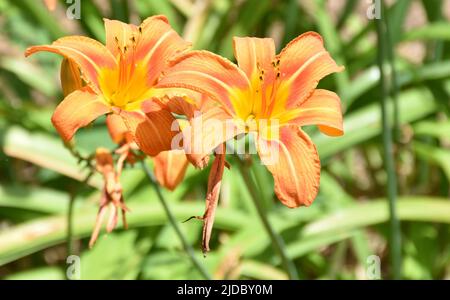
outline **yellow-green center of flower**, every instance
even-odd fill
[[[141,102],[149,98],[152,94],[153,90],[148,82],[148,66],[142,61],[137,61],[135,58],[135,45],[134,43],[129,47],[119,48],[118,66],[114,69],[109,69],[105,68],[101,70],[100,75],[99,82],[102,93],[108,103],[113,106],[128,110],[138,109]]]

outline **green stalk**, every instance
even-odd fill
[[[386,87],[386,79],[384,69],[384,63],[386,59],[385,54],[386,48],[385,41],[387,40],[385,24],[382,19],[375,20],[376,26],[378,45],[378,53],[377,57],[380,74],[380,81],[379,85],[381,94],[381,102],[382,126],[383,130],[382,134],[383,142],[385,167],[387,174],[387,197],[389,202],[390,224],[390,250],[393,275],[394,279],[401,279],[401,263],[402,259],[401,254],[401,235],[400,224],[397,215],[397,182],[395,170],[395,165],[393,151],[392,134],[389,122],[387,109],[388,93]],[[382,10],[382,18],[386,17]]]
[[[73,241],[73,216],[74,212],[73,209],[75,200],[75,196],[76,195],[72,194],[70,196],[68,208],[67,217],[67,256],[74,254]]]
[[[391,83],[390,88],[391,94],[393,101],[393,113],[394,117],[393,122],[394,141],[397,142],[400,140],[400,130],[399,126],[400,122],[399,118],[398,91],[398,83],[396,70],[395,65],[395,61],[394,40],[392,36],[390,30],[389,17],[387,14],[383,17],[386,33],[386,47],[388,60],[390,67],[390,81]],[[381,1],[381,6],[382,12],[386,12],[384,1]]]
[[[298,280],[298,274],[295,265],[292,260],[288,257],[285,244],[281,236],[274,230],[269,221],[267,217],[266,212],[260,199],[261,197],[258,192],[257,188],[254,181],[251,176],[248,165],[245,163],[238,157],[239,164],[239,168],[245,183],[249,191],[263,225],[269,236],[272,242],[273,247],[280,257],[282,262],[283,267],[291,280]]]
[[[211,275],[207,271],[201,263],[200,263],[195,255],[193,248],[190,246],[182,232],[172,212],[169,207],[167,202],[162,193],[161,189],[154,176],[145,163],[145,161],[141,161],[142,167],[145,173],[151,184],[154,188],[157,194],[159,200],[163,207],[169,221],[171,225],[174,229],[181,242],[184,249],[191,261],[193,265],[200,273],[205,279],[210,280],[212,279]]]

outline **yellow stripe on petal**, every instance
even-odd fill
[[[266,109],[270,102],[271,90],[276,75],[276,71],[273,65],[275,58],[275,45],[273,39],[269,38],[235,37],[233,39],[234,54],[237,60],[239,67],[245,72],[251,83],[252,87],[252,95],[243,101],[247,102],[250,109],[247,109],[247,112],[243,113],[241,117],[245,118],[250,114],[262,117],[262,114]]]

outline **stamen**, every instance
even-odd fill
[[[277,90],[280,84],[280,80],[281,74],[279,67],[280,63],[280,59],[278,57],[276,60],[272,62],[272,64],[275,69],[276,75],[275,74],[275,79],[272,86],[272,89],[270,97],[270,103],[267,112],[265,112],[264,116],[270,116],[272,112],[275,105],[276,99]]]

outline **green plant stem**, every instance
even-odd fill
[[[247,164],[238,157],[239,164],[239,168],[245,183],[249,191],[263,225],[269,236],[272,242],[273,247],[280,257],[284,268],[288,275],[291,280],[295,280],[299,279],[297,271],[295,265],[292,260],[289,259],[284,242],[281,236],[274,230],[269,221],[265,210],[260,200],[260,196],[257,188],[253,179],[252,178]]]
[[[68,256],[72,255],[74,250],[73,245],[73,217],[74,211],[73,211],[75,199],[75,195],[71,193],[68,206],[67,217],[67,256]]]
[[[142,167],[145,173],[151,184],[154,188],[157,194],[159,200],[163,207],[166,214],[171,225],[174,229],[181,242],[184,249],[191,261],[193,265],[200,273],[205,279],[210,280],[212,279],[211,275],[207,271],[201,263],[200,263],[195,255],[193,248],[190,246],[180,228],[172,212],[169,207],[167,202],[162,193],[161,189],[154,176],[145,163],[145,161],[141,161]]]
[[[400,125],[398,97],[398,85],[397,74],[395,66],[395,62],[394,39],[390,31],[389,17],[387,14],[381,19],[384,20],[384,24],[386,32],[386,47],[388,60],[390,67],[390,76],[389,74],[391,84],[390,89],[393,102],[393,123],[394,141],[397,142],[400,140]],[[381,8],[383,12],[387,11],[385,7],[384,1],[381,1]]]
[[[385,24],[382,19],[375,19],[378,43],[378,53],[377,57],[380,74],[380,80],[379,84],[381,95],[381,102],[382,126],[383,130],[382,134],[384,153],[384,159],[387,176],[387,197],[389,202],[390,224],[390,252],[392,265],[393,277],[395,279],[401,279],[401,264],[402,259],[401,248],[401,235],[400,224],[397,215],[397,182],[395,170],[395,165],[393,151],[392,134],[388,116],[387,107],[388,95],[386,87],[386,79],[384,70],[385,54],[386,48],[385,41],[387,40]],[[382,10],[382,18],[386,17]]]

